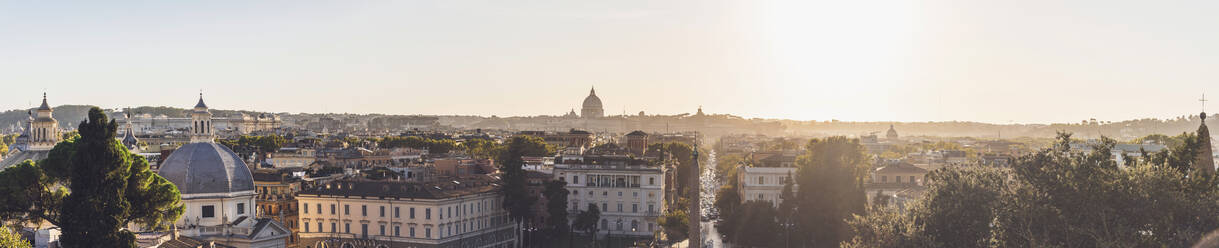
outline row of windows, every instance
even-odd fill
[[[474,211],[486,211],[491,206],[480,201],[475,203],[469,203],[456,206],[456,212],[454,206],[450,206],[445,208],[438,208],[438,219],[448,218],[458,217],[471,214]],[[432,208],[424,208],[424,219],[432,219]],[[378,213],[378,217],[386,217],[386,206],[379,206]],[[408,211],[410,219],[416,219],[416,207],[410,207]],[[393,218],[400,218],[401,207],[393,207]],[[361,216],[368,216],[368,210],[367,205],[361,205]],[[350,205],[343,205],[343,215],[350,215]],[[336,214],[336,204],[329,204],[329,211],[332,215]],[[310,213],[309,204],[302,204],[302,211],[306,214]],[[322,211],[322,204],[318,203],[313,211]]]
[[[640,187],[640,182],[641,176],[602,175],[585,175],[587,186],[592,187]],[[580,176],[576,175],[572,175],[572,184],[580,184]],[[655,177],[648,177],[648,185],[656,185],[656,181]],[[560,181],[566,181],[566,177],[560,177]]]
[[[580,196],[580,191],[578,190],[572,190],[571,195],[576,196]],[[649,192],[648,194],[648,198],[653,198],[655,197],[655,193],[653,192]],[[639,196],[639,192],[632,192],[632,197],[638,198]],[[617,196],[621,197],[625,194],[619,190],[618,192],[616,192]],[[607,196],[609,195],[609,191],[602,191],[602,196]],[[595,195],[594,191],[589,190],[587,195],[591,196]]]
[[[613,212],[608,207],[608,203],[602,202],[599,210],[602,212]],[[580,208],[581,204],[578,200],[572,202],[572,210],[581,210]],[[631,213],[638,213],[640,209],[639,208],[639,204],[631,204]],[[617,203],[616,208],[616,212],[624,212],[623,210],[624,204],[622,203]],[[648,204],[647,212],[655,212],[655,204]]]
[[[215,205],[205,205],[201,207],[201,218],[215,218]],[[245,214],[245,203],[237,203],[236,207],[238,208],[236,210],[238,215]]]
[[[631,231],[633,232],[644,231],[639,229],[640,228],[638,220],[633,220],[629,223],[630,229],[624,229],[624,222],[620,220],[615,222],[615,230],[620,231]],[[602,219],[600,225],[602,230],[609,230],[609,224],[610,222],[606,219]],[[654,232],[654,223],[648,223],[647,232]]]
[[[478,230],[486,227],[493,223],[493,219],[485,218],[476,220],[453,224],[443,225],[437,229],[440,235],[438,238],[455,235],[470,231]],[[314,225],[310,225],[306,222],[304,226],[304,232],[326,232],[323,228],[323,222],[319,221]],[[402,237],[401,226],[395,224],[392,228],[392,235],[398,237]],[[362,238],[367,238],[369,234],[368,231],[368,224],[361,224],[361,230],[360,234]],[[432,227],[428,227],[422,228],[424,232],[423,238],[432,238]],[[388,236],[386,232],[387,228],[386,224],[379,224],[379,236]],[[408,227],[408,237],[417,238],[416,227]],[[337,222],[331,222],[329,232],[334,233],[339,233]],[[351,228],[351,223],[344,223],[343,228],[343,233],[352,233]],[[310,227],[316,225],[316,230]]]
[[[914,176],[909,176],[908,179],[907,183],[915,183],[916,181],[916,177]],[[902,177],[900,176],[894,176],[895,180],[895,183],[903,183]],[[888,176],[880,176],[881,180],[879,181],[882,183],[887,183],[888,181]]]

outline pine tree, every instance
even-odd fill
[[[866,174],[867,162],[864,149],[857,140],[839,136],[822,139],[813,139],[807,145],[807,154],[798,158],[798,168],[796,179],[801,188],[817,190],[798,190],[796,196],[799,213],[796,217],[796,228],[806,235],[800,235],[802,246],[817,247],[826,247],[837,246],[842,241],[850,239],[851,231],[846,221],[856,214],[863,214],[865,210],[866,196],[863,187],[863,179]]]
[[[178,219],[183,211],[178,190],[172,183],[149,170],[148,163],[139,155],[131,154],[115,138],[117,127],[99,108],[89,110],[89,119],[79,125],[79,136],[70,138],[56,145],[50,152],[47,158],[35,164],[28,161],[14,168],[0,172],[0,195],[8,196],[8,201],[0,201],[0,216],[21,216],[23,221],[37,221],[44,220],[60,227],[63,231],[60,241],[64,247],[135,247],[135,237],[131,232],[123,229],[130,223],[135,223],[149,229],[163,229],[165,225]]]
[[[546,224],[547,232],[553,237],[560,237],[565,236],[569,228],[567,206],[568,196],[570,192],[565,188],[566,182],[554,180],[546,183],[545,188],[544,195],[547,201],[547,209],[549,216],[546,220]]]

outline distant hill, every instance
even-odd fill
[[[75,129],[80,122],[87,119],[88,110],[95,106],[83,105],[62,105],[54,107],[53,117],[59,121],[59,125],[64,128]],[[34,108],[23,110],[12,110],[0,112],[0,130],[7,132],[9,128],[18,125],[22,121],[27,119],[29,111],[34,111]]]

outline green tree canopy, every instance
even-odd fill
[[[864,178],[869,167],[865,150],[856,139],[838,136],[822,139],[812,139],[806,146],[806,154],[797,158],[798,169],[795,179],[800,188],[817,190],[797,190],[796,195],[796,207],[799,213],[795,216],[797,229],[806,235],[796,237],[804,246],[819,247],[837,246],[841,241],[849,240],[852,236],[846,221],[854,215],[864,213],[866,205],[866,197],[863,187]]]
[[[565,236],[568,229],[568,214],[567,205],[569,192],[565,187],[567,183],[563,181],[553,180],[545,184],[543,194],[546,198],[546,202],[547,212],[549,216],[546,220],[546,233],[552,237],[558,237]]]
[[[131,222],[149,229],[162,229],[178,219],[183,211],[178,190],[172,183],[149,170],[148,163],[142,156],[131,154],[115,139],[116,126],[98,107],[89,110],[89,119],[79,124],[80,135],[57,144],[50,152],[47,159],[34,163],[28,161],[0,172],[0,195],[4,195],[8,200],[0,202],[0,216],[17,218],[21,222],[45,220],[63,229],[61,241],[65,247],[134,247],[135,235],[123,229]]]
[[[573,229],[578,230],[584,231],[588,234],[591,235],[597,232],[598,228],[597,224],[600,220],[600,211],[596,204],[589,203],[587,206],[587,210],[581,211],[573,223]]]
[[[8,227],[0,226],[0,247],[11,248],[27,248],[31,247],[30,243],[21,237],[19,233],[12,230]]]
[[[440,154],[444,154],[458,148],[460,146],[454,140],[446,139],[433,139],[415,136],[407,136],[405,137],[398,136],[394,137],[385,137],[379,141],[378,146],[382,148],[403,148],[426,149],[431,153]]]
[[[1059,145],[1019,158],[1011,169],[947,168],[938,169],[929,175],[927,195],[903,211],[893,208],[853,218],[851,224],[857,235],[847,246],[854,247],[1188,247],[1211,231],[1219,228],[1219,188],[1212,174],[1189,171],[1186,159],[1164,158],[1158,161],[1144,161],[1121,166],[1112,159],[1113,140],[1105,137],[1088,152],[1071,152],[1064,144],[1070,143],[1070,134],[1059,134]],[[1185,138],[1181,145],[1172,148],[1165,155],[1196,153],[1198,144]]]
[[[778,247],[784,245],[783,241],[780,237],[783,232],[778,222],[779,217],[775,207],[769,201],[754,200],[743,203],[739,211],[734,212],[732,216],[726,217],[734,220],[735,225],[727,226],[728,231],[733,238],[731,240],[732,244],[748,247]]]
[[[531,208],[537,199],[527,191],[527,177],[522,167],[525,163],[521,156],[547,156],[551,151],[547,149],[545,141],[538,137],[523,135],[512,137],[506,146],[505,151],[501,153],[500,164],[501,178],[503,182],[503,189],[505,196],[502,207],[509,212],[509,219],[519,222],[532,218],[534,214]]]

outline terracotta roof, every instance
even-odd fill
[[[920,168],[911,164],[903,162],[899,162],[891,165],[889,165],[876,169],[876,173],[927,173],[927,169]]]

